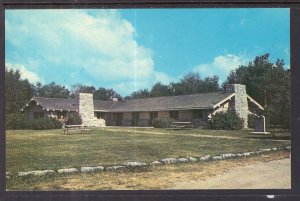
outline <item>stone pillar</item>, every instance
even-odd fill
[[[88,124],[88,121],[92,119],[94,119],[94,111],[93,98],[93,94],[85,93],[79,93],[79,113],[82,119],[82,124],[84,125]]]
[[[94,126],[98,127],[105,126],[105,120],[101,119],[97,119],[94,115],[94,107],[93,94],[89,93],[79,93],[79,113],[81,117],[82,121],[82,124],[85,126]]]
[[[249,113],[247,95],[246,91],[246,87],[245,85],[237,84],[227,84],[225,87],[225,92],[230,93],[235,93],[235,104],[234,102],[235,111],[240,117],[244,119],[244,128],[248,128],[248,115]]]

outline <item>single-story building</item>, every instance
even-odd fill
[[[109,126],[152,126],[152,120],[155,118],[169,117],[179,121],[190,121],[196,126],[204,126],[212,114],[230,109],[234,110],[239,116],[245,120],[245,127],[247,127],[248,113],[256,113],[256,110],[265,110],[262,106],[252,98],[246,94],[246,86],[238,84],[227,84],[225,88],[224,92],[203,93],[188,95],[170,96],[118,101],[114,99],[111,101],[93,100],[93,94],[84,93],[80,93],[77,98],[72,99],[56,98],[33,97],[22,109],[28,116],[28,118],[33,119],[49,117],[54,117],[60,120],[64,119],[67,113],[74,112],[78,112],[81,116],[84,125],[93,126],[104,126],[105,124]]]

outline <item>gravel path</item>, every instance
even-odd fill
[[[246,166],[236,167],[224,173],[211,178],[204,181],[198,180],[176,183],[172,189],[291,189],[291,166],[290,157],[285,159],[265,162],[260,162],[250,165]]]

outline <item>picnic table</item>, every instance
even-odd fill
[[[79,130],[81,134],[84,132],[89,132],[91,129],[86,126],[80,125],[65,125],[64,134],[70,134],[70,132],[79,132]]]
[[[178,129],[176,130],[187,128],[191,128],[193,127],[192,122],[174,122],[169,126],[173,129]]]

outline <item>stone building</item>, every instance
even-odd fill
[[[263,110],[263,107],[247,94],[245,85],[237,84],[230,84],[225,86],[225,92],[202,93],[190,95],[170,96],[120,101],[115,100],[109,101],[93,100],[93,95],[86,93],[80,93],[77,98],[72,99],[33,97],[21,110],[27,114],[29,119],[53,117],[61,120],[65,118],[67,113],[72,112],[78,112],[81,116],[84,125],[91,126],[138,126],[143,127],[148,126],[152,126],[152,120],[155,118],[169,117],[179,121],[188,121],[193,123],[196,127],[200,127],[206,124],[211,115],[221,111],[233,110],[243,119],[245,123],[244,127],[247,127],[248,113],[256,113],[256,110]]]

